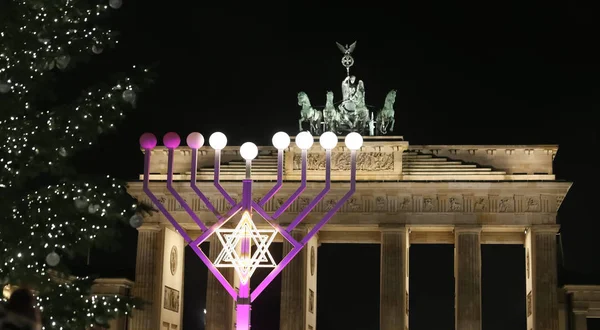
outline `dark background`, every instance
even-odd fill
[[[596,209],[598,180],[597,171],[600,52],[597,46],[599,33],[598,6],[583,2],[513,1],[495,2],[413,1],[391,2],[279,2],[274,4],[222,2],[220,6],[209,2],[124,0],[124,6],[113,14],[122,33],[120,49],[98,57],[100,69],[118,69],[134,63],[159,61],[157,84],[141,95],[138,110],[119,125],[116,133],[104,136],[99,146],[84,155],[105,161],[89,163],[88,171],[102,173],[107,171],[124,179],[134,179],[142,170],[142,159],[137,140],[147,130],[159,136],[174,130],[184,136],[195,130],[207,136],[218,129],[228,135],[231,146],[248,140],[267,146],[273,133],[282,129],[295,135],[299,112],[295,94],[306,90],[314,106],[324,104],[326,90],[333,90],[339,102],[341,80],[346,76],[335,41],[345,44],[358,40],[352,72],[365,83],[367,104],[380,107],[388,90],[397,88],[395,132],[414,144],[560,144],[554,167],[558,178],[574,183],[559,212],[561,227],[560,284],[600,283],[598,224]],[[318,329],[378,329],[379,279],[379,247],[375,245],[323,245],[319,250]],[[410,329],[454,329],[453,258],[452,245],[412,245],[411,250]],[[522,246],[483,246],[483,329],[525,329],[524,255]],[[185,330],[201,329],[204,305],[206,269],[192,253],[186,253]],[[125,227],[122,251],[116,256],[93,250],[91,257],[92,267],[105,276],[134,276],[136,231]],[[263,330],[279,328],[279,282],[275,282],[253,307],[253,328]]]

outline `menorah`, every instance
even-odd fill
[[[356,191],[356,154],[363,142],[362,136],[354,131],[345,137],[345,145],[351,152],[350,169],[350,189],[311,229],[304,238],[297,240],[291,234],[293,229],[297,227],[328,193],[331,186],[331,152],[338,144],[338,137],[332,132],[323,133],[318,140],[326,155],[325,178],[325,187],[285,228],[276,221],[297,200],[307,187],[307,153],[314,143],[313,136],[307,132],[301,132],[296,136],[295,143],[301,151],[301,184],[290,197],[272,214],[268,214],[264,208],[265,204],[274,197],[283,185],[283,154],[290,144],[290,136],[283,132],[276,133],[272,138],[273,146],[278,150],[277,165],[277,181],[269,192],[257,202],[252,199],[251,163],[258,154],[258,148],[254,143],[246,142],[240,148],[240,154],[246,161],[246,177],[242,182],[242,199],[237,203],[220,183],[221,152],[228,142],[224,133],[216,132],[209,137],[209,145],[215,150],[214,165],[214,186],[231,207],[225,214],[220,214],[208,198],[202,193],[197,184],[198,151],[204,144],[204,136],[196,132],[189,134],[186,141],[191,151],[191,168],[190,187],[217,219],[213,225],[207,226],[173,187],[173,173],[174,153],[181,141],[178,134],[171,132],[164,135],[163,142],[168,151],[167,189],[201,230],[200,236],[193,240],[149,188],[149,169],[152,151],[157,144],[156,136],[147,132],[140,137],[140,144],[145,153],[143,190],[154,204],[193,250],[236,302],[236,330],[249,330],[251,304],[333,216]],[[277,233],[291,244],[292,250],[277,264],[269,253],[269,247]],[[214,234],[218,235],[223,248],[213,263],[199,246]],[[273,268],[263,281],[252,291],[250,287],[250,279],[255,270],[260,267],[268,267]],[[217,269],[226,267],[234,268],[241,279],[237,290]],[[271,229],[258,229],[251,217],[254,211],[269,224]],[[242,215],[235,229],[223,228],[225,224],[241,211]]]

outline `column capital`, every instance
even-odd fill
[[[161,231],[162,229],[161,225],[158,223],[144,223],[143,225],[136,229],[140,232],[145,231]]]
[[[408,227],[404,225],[392,224],[379,224],[379,230],[382,232],[392,231],[397,232],[402,231],[406,231],[409,229]]]
[[[482,229],[482,227],[477,225],[458,225],[460,226],[455,226],[454,229],[455,234],[464,233],[481,233]]]
[[[555,224],[549,224],[547,225],[532,225],[530,228],[533,234],[534,233],[551,233],[555,234],[559,232],[560,226],[561,225]]]

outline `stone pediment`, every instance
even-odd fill
[[[357,181],[535,181],[554,180],[552,161],[559,147],[550,145],[411,145],[401,137],[365,137],[363,146],[358,154]],[[277,151],[272,147],[259,147],[259,156],[253,161],[252,176],[255,181],[276,181],[277,167]],[[226,147],[222,152],[221,179],[225,181],[237,181],[245,178],[245,162],[239,154],[239,147]],[[338,147],[332,151],[332,179],[338,181],[348,181],[350,154],[341,142]],[[325,154],[317,142],[308,152],[307,169],[309,180],[324,180]],[[284,180],[300,180],[301,151],[293,144],[284,153]],[[176,152],[174,164],[174,180],[189,180],[191,155],[188,147],[179,147]],[[213,163],[214,151],[207,146],[199,150],[198,165],[198,181],[213,180]],[[166,180],[167,149],[158,147],[152,151],[153,155],[150,166],[151,180]]]

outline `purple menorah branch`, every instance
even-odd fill
[[[267,194],[258,202],[252,200],[252,181],[250,177],[251,162],[258,154],[258,148],[252,143],[245,143],[240,149],[240,153],[246,160],[246,178],[242,182],[242,200],[238,204],[221,185],[219,180],[221,152],[227,141],[225,136],[219,132],[212,134],[208,142],[215,151],[214,174],[214,185],[232,207],[227,213],[221,215],[197,186],[197,159],[198,149],[204,145],[204,137],[199,133],[191,133],[186,141],[191,150],[191,173],[190,186],[211,212],[217,217],[217,221],[209,227],[203,222],[173,187],[173,171],[174,153],[181,141],[177,133],[166,133],[163,139],[164,145],[168,150],[167,189],[203,232],[197,239],[192,239],[168,211],[149,188],[149,168],[152,150],[157,144],[157,138],[151,133],[144,133],[140,138],[140,144],[145,153],[143,189],[153,203],[183,238],[236,302],[236,330],[249,330],[251,304],[331,218],[336,214],[356,190],[356,153],[362,145],[362,137],[357,133],[350,133],[344,140],[351,153],[350,186],[348,191],[300,241],[294,239],[291,234],[292,230],[298,226],[325,196],[331,188],[331,151],[338,143],[337,138],[333,132],[327,132],[320,136],[320,143],[326,152],[325,188],[298,215],[285,229],[275,222],[306,189],[307,171],[307,151],[315,141],[309,132],[300,132],[296,138],[296,145],[302,150],[301,159],[301,183],[294,193],[271,215],[264,210],[264,205],[273,198],[283,185],[283,151],[289,146],[290,137],[281,131],[273,136],[273,144],[278,149],[277,166],[277,182]],[[200,248],[200,244],[204,242],[240,211],[252,221],[251,214],[255,211],[278,233],[292,245],[292,249],[253,291],[250,287],[250,278],[254,269],[243,268],[240,284],[237,291]],[[246,264],[252,259],[251,252],[252,239],[247,232],[239,237],[240,249],[237,265]],[[269,243],[261,249],[268,249]]]

